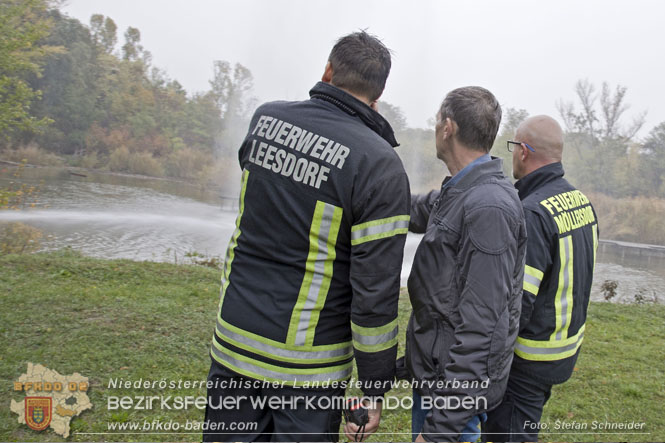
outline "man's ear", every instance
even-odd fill
[[[456,132],[457,128],[457,126],[455,122],[449,117],[448,116],[445,120],[444,124],[443,131],[444,138],[452,137]]]
[[[521,161],[523,162],[527,159],[530,154],[530,152],[528,148],[523,144],[525,143],[521,143],[520,146],[522,150],[520,157]]]
[[[328,61],[325,67],[324,72],[322,76],[321,81],[327,83],[331,83],[332,81],[333,73],[333,69],[330,61]]]

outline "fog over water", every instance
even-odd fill
[[[163,180],[90,173],[86,178],[72,176],[64,169],[28,168],[21,181],[36,186],[44,179],[35,208],[0,212],[0,222],[25,222],[42,230],[45,236],[42,241],[42,250],[60,249],[67,246],[93,257],[173,262],[184,262],[186,253],[195,252],[210,256],[223,257],[234,229],[237,207],[234,199],[187,185]],[[601,286],[607,280],[617,280],[618,286],[613,301],[633,302],[636,296],[665,303],[665,257],[635,257],[628,248],[601,247],[594,282],[592,299],[603,300]],[[406,286],[414,255],[422,235],[408,234],[401,277],[402,286]],[[12,180],[12,169],[2,169],[0,173],[0,186]]]

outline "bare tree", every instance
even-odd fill
[[[600,95],[596,94],[596,87],[586,79],[577,81],[575,88],[575,92],[581,108],[580,112],[575,111],[575,106],[572,102],[558,101],[556,106],[568,132],[585,133],[590,136],[591,145],[596,145],[600,140],[619,139],[626,141],[631,140],[641,128],[645,121],[646,112],[639,113],[628,126],[624,128],[621,123],[621,119],[630,106],[625,102],[627,88],[618,84],[613,93],[607,82],[603,82]],[[596,105],[599,101],[600,107],[599,112],[596,111]]]

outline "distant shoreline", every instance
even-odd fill
[[[161,177],[127,173],[110,171],[102,169],[88,168],[73,166],[50,166],[38,165],[27,163],[23,163],[5,160],[0,159],[0,165],[14,166],[17,167],[22,166],[32,168],[44,168],[59,169],[78,172],[89,172],[99,174],[123,177],[146,179],[167,181],[175,183],[181,183],[196,186],[205,186],[194,181],[170,177]]]

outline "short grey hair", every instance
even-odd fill
[[[487,89],[476,86],[470,86],[456,89],[448,93],[441,105],[439,112],[439,117],[443,122],[448,117],[457,124],[458,128],[456,135],[459,141],[469,148],[482,151],[488,153],[492,147],[498,131],[502,115],[501,107],[494,95]]]

